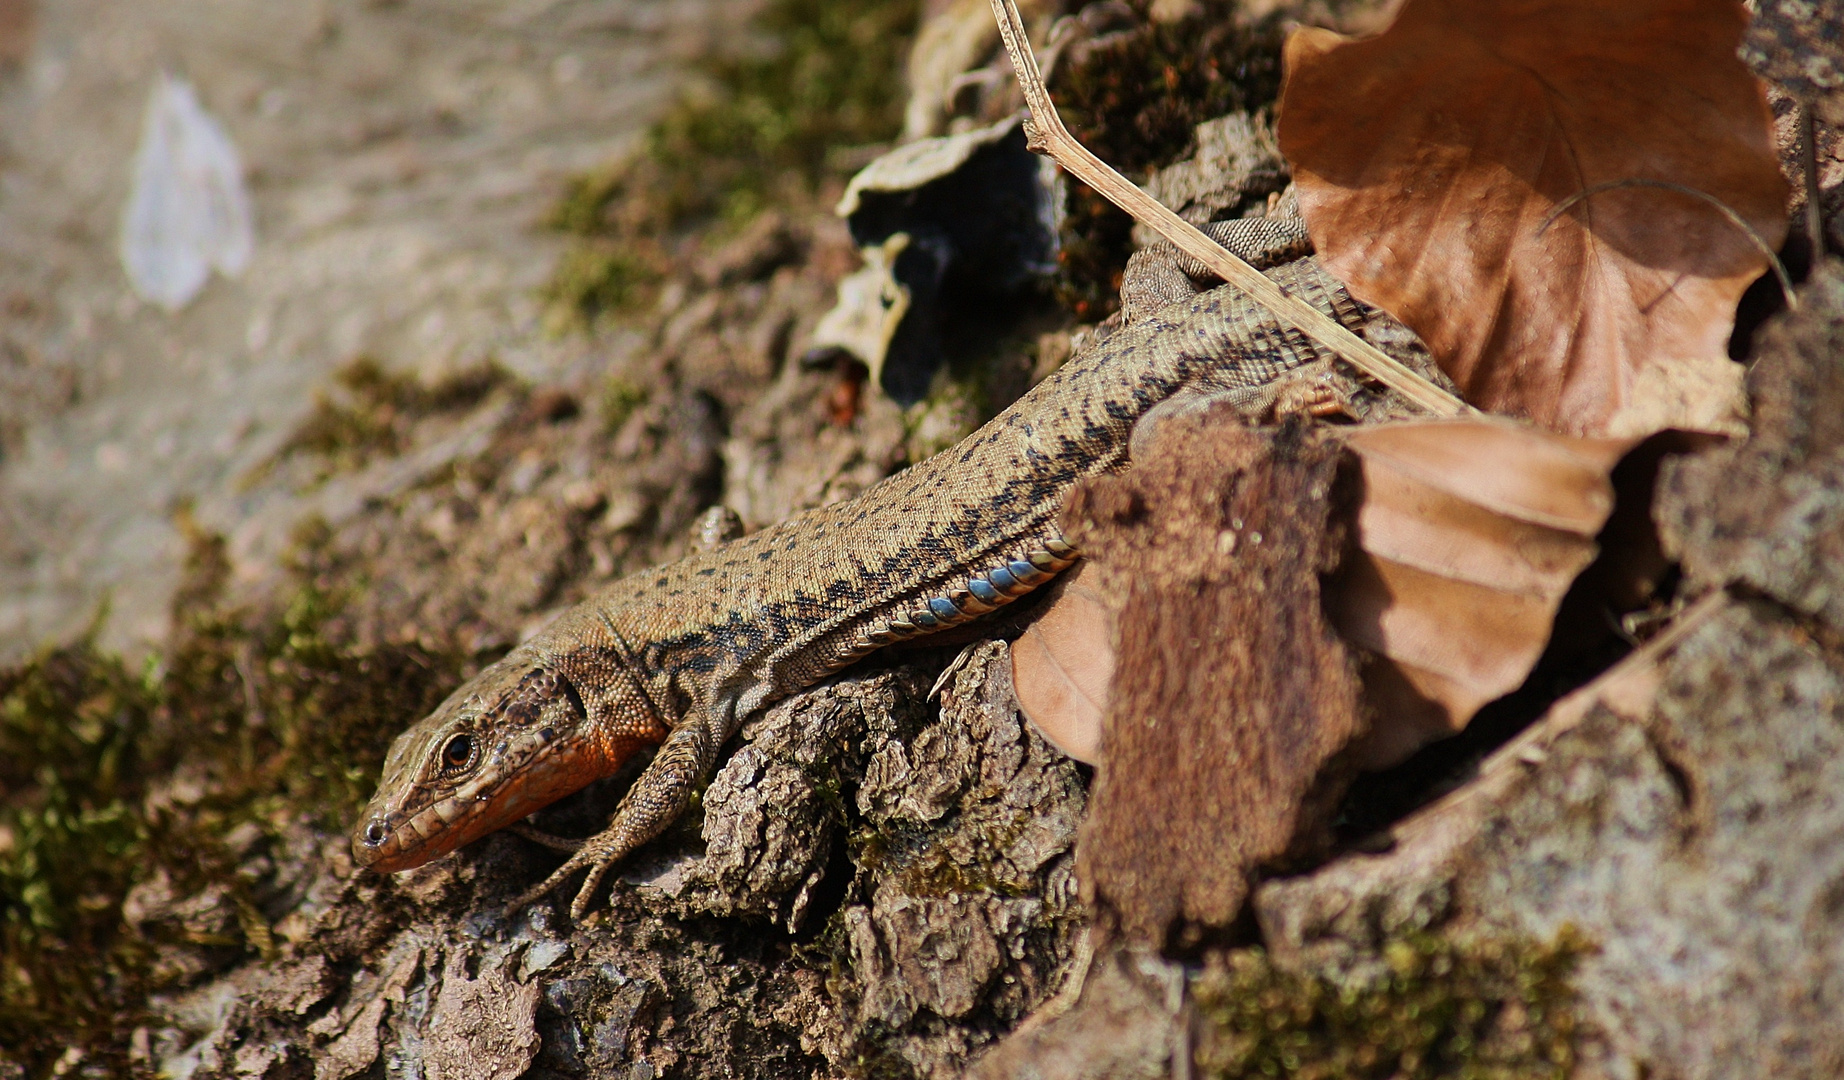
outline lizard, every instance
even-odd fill
[[[1174,300],[1169,283],[1159,304],[1089,344],[1004,411],[951,448],[873,485],[855,498],[813,509],[663,568],[638,572],[602,588],[471,679],[390,746],[379,786],[351,838],[355,862],[378,873],[411,869],[503,827],[573,854],[508,910],[533,902],[587,869],[569,911],[580,920],[607,871],[678,818],[715,764],[722,746],[750,715],[886,646],[970,622],[1044,586],[1081,556],[1055,524],[1064,495],[1081,479],[1125,468],[1133,425],[1160,404],[1200,392],[1259,398],[1292,370],[1331,364],[1329,354],[1228,285]],[[616,771],[646,746],[658,747],[601,832],[584,841],[550,837],[520,823],[527,815]],[[1375,315],[1308,256],[1266,270],[1279,285],[1355,329]]]

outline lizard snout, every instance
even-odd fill
[[[396,855],[402,846],[389,813],[377,813],[367,817],[353,834],[351,848],[354,861],[361,867],[372,868]]]

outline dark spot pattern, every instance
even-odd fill
[[[764,531],[666,568],[616,582],[585,602],[633,648],[648,685],[689,689],[692,700],[709,703],[724,689],[761,703],[797,690],[885,644],[966,622],[1039,587],[1078,557],[1057,532],[1055,519],[1067,490],[1080,479],[1121,469],[1134,421],[1180,389],[1231,390],[1257,387],[1323,354],[1248,301],[1223,287],[1149,316],[1090,347],[953,450],[880,482],[851,502],[807,511]],[[1350,326],[1360,322],[1361,310],[1334,280],[1305,260],[1269,272],[1286,289]]]

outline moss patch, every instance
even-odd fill
[[[1259,948],[1215,955],[1192,986],[1204,1023],[1196,1061],[1204,1076],[1227,1079],[1287,1077],[1296,1080],[1434,1080],[1561,1080],[1573,1070],[1576,1025],[1569,977],[1587,945],[1577,932],[1567,928],[1550,944],[1508,938],[1458,939],[1436,934],[1416,934],[1391,940],[1381,950],[1388,972],[1371,980],[1337,981],[1324,975],[1281,969]]]
[[[988,894],[1009,897],[1029,896],[1035,884],[1031,875],[1020,873],[1002,856],[1032,822],[1032,810],[980,805],[963,811],[958,828],[972,834],[973,842],[957,841],[956,831],[897,821],[878,829],[867,825],[851,834],[848,846],[852,863],[865,875],[886,875],[893,878],[903,893],[918,897],[976,896]]]
[[[260,481],[283,463],[304,456],[317,460],[315,484],[403,451],[416,421],[438,414],[465,412],[499,389],[518,386],[519,379],[493,361],[461,369],[428,384],[408,374],[387,371],[374,357],[359,356],[334,373],[332,391],[317,391],[314,408],[271,458],[244,480],[247,486]]]
[[[774,43],[764,55],[716,58],[705,65],[715,91],[709,98],[684,98],[651,132],[648,157],[661,174],[656,190],[671,221],[714,212],[732,221],[747,220],[766,203],[781,180],[812,185],[840,169],[828,160],[832,151],[891,139],[900,128],[905,89],[903,71],[921,6],[916,0],[771,0],[754,19],[753,38]]]
[[[552,326],[587,325],[603,314],[617,313],[644,299],[647,272],[664,261],[647,255],[665,237],[697,226],[732,231],[772,204],[810,200],[822,185],[848,171],[838,152],[890,140],[900,130],[906,57],[922,6],[915,0],[769,0],[754,18],[749,39],[766,45],[748,55],[711,57],[702,63],[700,89],[681,97],[649,131],[644,152],[632,161],[573,178],[547,218],[547,225],[576,237],[543,292]]]
[[[135,804],[147,749],[145,737],[155,698],[150,687],[85,644],[43,654],[24,667],[0,676],[0,759],[8,800],[0,810],[0,1046],[42,1068],[66,1038],[77,1041],[83,1032],[114,1025],[116,998],[139,968],[145,951],[120,937],[120,906],[150,833]]]
[[[1279,95],[1281,75],[1279,28],[1270,22],[1252,28],[1239,26],[1236,0],[1206,0],[1193,4],[1186,18],[1169,24],[1149,21],[1059,67],[1052,93],[1072,134],[1101,158],[1130,178],[1141,179],[1158,169],[1184,159],[1191,151],[1195,125],[1233,111],[1269,107]],[[1121,273],[1131,252],[1132,219],[1086,186],[1071,183],[1062,230],[1057,297],[1080,321],[1098,321],[1117,307]],[[1149,3],[1137,0],[1132,5],[1143,13]]]
[[[957,319],[957,324],[943,327],[945,361],[935,373],[927,396],[905,410],[905,460],[918,462],[951,447],[1003,410],[1030,388],[1036,340],[1027,332],[1039,325],[1033,316],[1007,334],[994,331],[1006,316],[996,316],[970,303]],[[1039,296],[1006,298],[1011,307],[1039,302]]]
[[[618,374],[604,380],[597,404],[599,417],[604,434],[612,436],[622,428],[635,411],[647,402],[649,396],[647,388]]]
[[[88,641],[46,651],[0,677],[0,1030],[0,1076],[9,1062],[41,1077],[72,1047],[83,1056],[85,1075],[130,1076],[127,1051],[132,1028],[148,1022],[148,994],[185,988],[242,957],[271,951],[270,918],[289,907],[288,881],[244,872],[248,853],[273,843],[296,822],[343,829],[368,793],[393,726],[378,720],[423,713],[463,676],[468,658],[404,645],[363,650],[345,641],[341,601],[357,584],[336,585],[322,579],[311,533],[299,550],[289,602],[269,613],[226,609],[218,599],[227,570],[221,538],[193,530],[188,582],[175,601],[176,642],[163,661],[138,674]],[[143,899],[132,919],[124,904],[139,886]],[[159,896],[182,901],[167,911]]]
[[[539,295],[545,303],[545,328],[554,335],[588,327],[600,317],[625,313],[640,308],[662,276],[657,260],[644,255],[640,244],[586,238],[565,250]]]

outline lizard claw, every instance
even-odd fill
[[[627,847],[612,843],[599,836],[585,841],[565,841],[572,845],[573,855],[539,884],[516,898],[505,910],[509,917],[554,891],[576,872],[587,867],[589,872],[569,907],[571,920],[579,923],[590,906],[593,896],[607,873],[627,852]],[[546,837],[551,840],[565,840],[565,838]]]
[[[571,920],[581,921],[608,870],[661,831],[685,809],[695,779],[708,774],[722,736],[713,736],[705,723],[692,721],[676,729],[618,807],[607,828],[587,840],[576,843],[573,854],[542,882],[515,900],[508,910],[511,914],[550,893],[576,872],[588,867],[589,872],[570,905]]]
[[[506,906],[505,913],[510,918],[526,907],[542,899],[556,889],[570,876],[588,862],[580,847],[573,856],[536,886],[524,892]],[[581,891],[572,904],[572,919],[580,918],[580,910],[588,907]]]
[[[580,924],[592,903],[594,895],[598,889],[604,877],[614,864],[612,859],[592,866],[572,902],[570,908],[571,922]]]
[[[581,854],[589,840],[557,836],[543,831],[521,821],[506,826],[505,830],[549,849],[573,853],[572,857],[537,886],[523,893],[506,907],[504,914],[509,918],[554,890],[568,876],[585,864]],[[587,894],[600,878],[600,873],[592,873],[591,878],[572,904],[571,915],[573,921],[579,921],[587,905]]]

